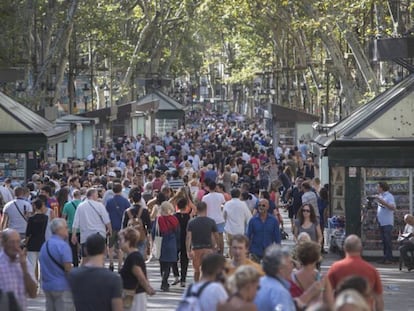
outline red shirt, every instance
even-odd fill
[[[365,261],[359,256],[351,256],[347,255],[344,259],[334,263],[328,271],[327,276],[333,288],[335,290],[339,283],[347,277],[352,276],[357,276],[364,277],[368,282],[375,293],[382,296],[383,290],[382,283],[378,272],[374,266]]]

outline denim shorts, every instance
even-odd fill
[[[224,233],[225,222],[224,224],[224,222],[222,223],[216,224],[218,233]]]

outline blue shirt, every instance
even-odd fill
[[[121,195],[114,195],[114,197],[108,200],[106,204],[106,209],[109,215],[112,227],[112,229],[117,231],[121,230],[122,226],[122,220],[125,210],[131,206],[130,202],[125,198]]]
[[[377,214],[377,218],[380,225],[381,226],[390,225],[394,226],[394,211],[384,206],[383,206],[378,202]],[[395,207],[396,206],[394,196],[389,192],[387,191],[379,195],[379,197],[389,204],[394,206]]]
[[[289,283],[284,280],[268,276],[265,276],[260,278],[260,288],[257,292],[254,302],[257,306],[257,310],[264,311],[272,311],[276,310],[291,311],[296,311],[296,309],[293,300],[289,291]]]
[[[72,263],[72,252],[70,248],[69,244],[60,237],[56,235],[52,235],[48,241],[42,245],[40,252],[39,258],[41,271],[41,284],[44,291],[65,291],[70,290],[66,275],[66,273],[58,266],[53,261],[48,254],[46,247],[48,245],[49,250],[54,259],[63,266],[64,263]]]
[[[268,214],[264,222],[260,218],[259,214],[257,214],[249,220],[247,231],[247,235],[250,241],[250,252],[260,257],[262,257],[265,249],[273,243],[280,244],[281,242],[281,237],[278,220],[272,215]]]

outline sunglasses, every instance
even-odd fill
[[[266,208],[267,206],[263,204],[259,204],[258,207],[262,207]]]
[[[310,213],[310,210],[306,209],[303,209],[302,212],[306,212]]]

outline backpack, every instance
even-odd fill
[[[133,216],[130,210],[127,210],[127,214],[129,219],[128,222],[128,227],[132,227],[133,228],[139,232],[139,236],[138,243],[139,243],[145,240],[147,236],[147,233],[141,218],[142,213],[144,208],[142,207],[141,206],[136,217],[133,217]]]
[[[196,293],[191,292],[193,284],[190,285],[187,292],[185,296],[180,302],[177,307],[176,311],[211,311],[209,310],[202,310],[201,306],[200,305],[199,297],[201,296],[202,292],[211,282],[205,282],[199,289]]]

